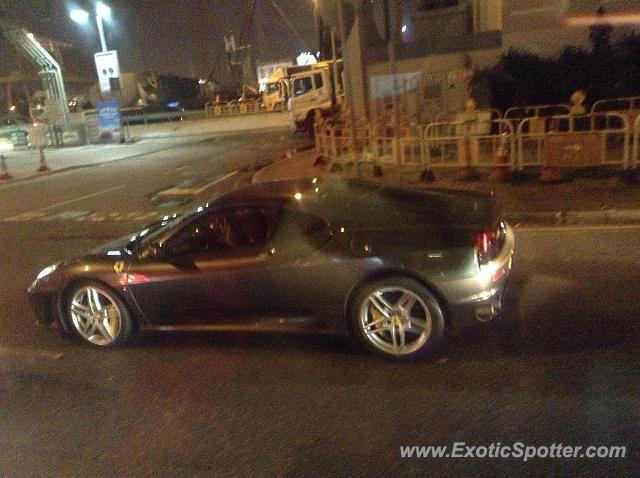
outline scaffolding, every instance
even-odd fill
[[[46,118],[49,123],[58,126],[67,126],[69,118],[68,105],[61,67],[53,57],[38,41],[33,34],[12,24],[5,17],[0,17],[0,30],[4,36],[30,60],[38,69],[38,74],[42,82],[46,100]]]

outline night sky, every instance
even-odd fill
[[[249,0],[104,0],[112,10],[112,21],[105,25],[107,48],[118,50],[122,71],[144,72],[150,68],[160,74],[171,73],[189,77],[206,77],[213,71],[215,77],[224,81],[227,67],[223,35],[233,30],[237,40],[246,25]],[[313,15],[313,0],[275,0],[305,39],[308,48],[302,42],[287,26],[269,0],[257,0],[249,41],[253,45],[252,52],[258,62],[266,62],[283,58],[293,58],[305,49],[316,48]],[[0,0],[0,7],[7,16],[35,34],[71,43],[78,49],[72,54],[91,58],[93,53],[101,49],[95,19],[85,26],[75,24],[67,15],[73,4],[91,12],[93,3],[81,0]],[[3,40],[0,44],[0,55],[3,59],[2,72],[12,69],[12,58],[16,56],[12,46]]]

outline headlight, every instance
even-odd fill
[[[39,280],[49,275],[54,272],[57,268],[59,264],[53,264],[43,269],[37,276],[36,280]]]

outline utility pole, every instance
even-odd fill
[[[401,28],[402,18],[402,0],[384,0],[385,18],[385,27],[387,39],[388,65],[393,81],[393,123],[394,137],[393,148],[397,163],[398,169],[400,171],[400,157],[399,150],[400,146],[399,135],[400,118],[399,105],[399,96],[398,94],[400,90],[397,77],[396,52],[396,46]]]

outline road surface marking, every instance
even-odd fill
[[[160,211],[139,211],[128,213],[122,212],[108,213],[104,212],[80,211],[64,211],[50,215],[43,212],[37,212],[25,213],[18,216],[0,219],[0,223],[36,221],[48,222],[57,221],[94,222],[117,221],[130,221],[132,222],[156,220],[167,214]]]
[[[47,211],[66,205],[100,195],[112,192],[125,187],[125,185],[120,185],[115,187],[89,194],[84,196],[50,205],[43,208],[32,211],[25,212],[14,216],[4,218],[0,218],[0,221],[4,222],[23,221],[34,219],[38,219],[46,215],[46,211]]]
[[[188,196],[197,195],[203,192],[208,189],[212,186],[233,176],[237,174],[240,171],[233,171],[224,175],[220,176],[198,188],[187,188],[175,187],[162,191],[158,192],[155,197],[168,196]]]
[[[48,206],[38,210],[41,211],[45,211],[76,202],[91,198],[100,195],[124,188],[127,185],[120,185],[114,187],[83,196],[73,199],[54,204]]]

